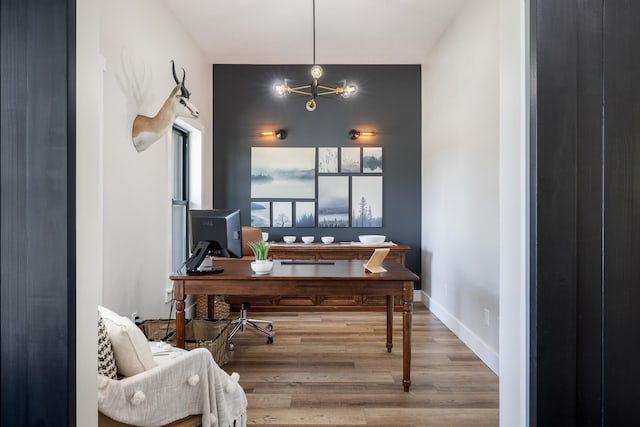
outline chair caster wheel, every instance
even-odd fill
[[[230,351],[234,351],[235,347],[234,343],[230,341],[228,343],[228,350]]]
[[[273,344],[274,340],[273,337],[267,337],[267,344]]]

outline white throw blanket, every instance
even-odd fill
[[[177,356],[153,368],[139,374],[119,380],[113,380],[98,374],[98,407],[101,412],[117,421],[140,426],[151,427],[160,426],[191,415],[202,414],[202,426],[227,427],[246,427],[247,400],[244,391],[237,381],[239,376],[235,373],[230,376],[215,363],[210,353],[205,349],[195,349],[188,352],[182,352]]]

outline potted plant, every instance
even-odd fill
[[[273,266],[272,261],[268,259],[268,254],[271,244],[271,243],[261,240],[259,241],[252,241],[248,242],[249,247],[251,248],[255,256],[255,261],[251,263],[251,267],[253,271],[257,274],[266,274],[270,272]]]

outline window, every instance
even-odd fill
[[[189,134],[180,128],[174,126],[172,132],[173,172],[172,217],[172,271],[177,272],[189,255],[188,228],[189,190]]]

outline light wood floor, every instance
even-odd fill
[[[436,318],[418,302],[414,310],[411,387],[409,394],[402,391],[402,314],[396,313],[394,319],[394,350],[388,354],[385,347],[385,313],[249,313],[250,317],[267,318],[274,321],[274,344],[268,346],[264,338],[249,330],[238,334],[233,340],[236,346],[230,362],[224,366],[224,370],[238,372],[249,402],[248,426],[374,426],[397,427],[424,426],[498,426],[498,377]]]

